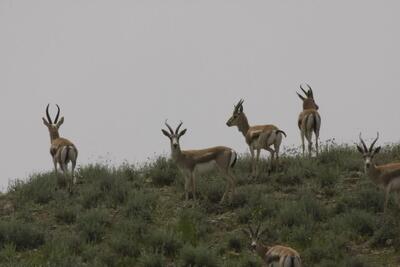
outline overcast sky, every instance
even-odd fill
[[[182,119],[189,132],[181,139],[183,148],[203,148],[216,145],[230,146],[240,152],[248,152],[243,137],[235,128],[228,128],[225,124],[232,112],[233,106],[240,98],[245,98],[244,109],[251,124],[275,124],[287,132],[288,136],[282,143],[287,146],[300,144],[297,117],[302,105],[295,93],[300,83],[307,82],[312,86],[322,119],[321,140],[335,138],[340,142],[354,142],[359,132],[370,138],[379,130],[381,134],[380,143],[399,141],[400,37],[400,1],[337,0],[333,1],[301,0],[251,1],[220,0],[142,1],[98,0],[0,0],[0,98],[1,150],[0,189],[6,189],[9,179],[26,178],[30,173],[53,169],[49,150],[50,140],[48,132],[42,121],[47,103],[59,103],[65,120],[59,134],[72,140],[79,148],[79,164],[108,160],[117,165],[125,160],[132,163],[143,162],[156,155],[169,153],[169,141],[160,131],[166,118],[173,126]]]

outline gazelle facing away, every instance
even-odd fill
[[[298,118],[298,126],[301,132],[301,136],[303,156],[305,155],[305,147],[304,138],[306,138],[308,142],[308,147],[309,155],[311,158],[312,148],[312,135],[314,131],[315,137],[315,146],[317,156],[319,151],[318,138],[319,140],[319,133],[321,125],[321,118],[317,110],[319,109],[318,105],[315,102],[312,89],[307,83],[308,91],[304,90],[301,84],[300,87],[301,89],[305,95],[305,97],[298,93],[297,94],[303,102],[303,110],[300,114]]]
[[[220,201],[221,204],[230,190],[232,196],[235,189],[235,179],[231,171],[235,164],[237,159],[237,153],[231,148],[220,146],[199,150],[181,150],[179,142],[181,136],[182,136],[186,133],[186,129],[180,131],[180,127],[182,126],[182,121],[178,126],[174,132],[166,121],[165,124],[169,131],[162,129],[162,133],[170,139],[172,157],[175,162],[184,175],[185,177],[185,197],[187,201],[189,198],[189,191],[191,191],[194,200],[196,200],[196,183],[195,178],[196,172],[200,172],[217,167],[224,175],[227,179],[227,185],[226,190]]]
[[[377,141],[379,137],[379,132],[376,138],[372,143],[368,149],[360,134],[359,138],[362,146],[357,145],[358,151],[363,155],[364,161],[364,165],[366,174],[378,185],[382,187],[385,191],[385,195],[384,212],[386,211],[390,192],[393,191],[397,192],[397,197],[398,203],[400,206],[400,163],[391,163],[383,165],[376,165],[374,161],[374,156],[380,151],[381,147],[374,148],[374,146]]]
[[[271,246],[267,246],[260,242],[260,237],[266,230],[260,231],[260,223],[255,232],[249,224],[248,229],[243,229],[243,232],[250,237],[251,241],[251,249],[259,255],[267,265],[269,267],[277,266],[280,267],[302,267],[301,260],[299,253],[295,250],[289,247],[279,245]]]
[[[64,123],[64,116],[59,121],[60,109],[57,104],[57,114],[53,122],[50,116],[49,111],[49,103],[46,108],[46,112],[47,120],[43,117],[43,122],[47,127],[49,131],[51,144],[50,149],[50,153],[52,157],[54,165],[55,172],[57,173],[57,164],[59,164],[62,171],[65,175],[67,172],[67,165],[70,161],[72,165],[72,171],[73,183],[75,183],[75,179],[74,172],[76,164],[78,154],[78,150],[72,142],[67,139],[60,137],[59,132],[59,127]]]
[[[271,156],[271,168],[273,164],[274,158],[275,156],[277,162],[279,159],[279,152],[283,134],[286,138],[286,133],[274,125],[262,125],[250,126],[248,122],[247,118],[243,110],[243,104],[244,100],[240,100],[234,107],[233,114],[226,123],[229,127],[233,126],[237,126],[238,130],[242,133],[249,147],[251,155],[252,161],[252,176],[258,176],[257,164],[259,160],[261,149],[264,149],[270,152]],[[255,151],[256,153],[256,159],[255,156]],[[273,146],[274,148],[270,147]]]

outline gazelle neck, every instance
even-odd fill
[[[50,139],[52,143],[55,139],[61,138],[60,137],[58,130],[49,130],[50,135]]]
[[[376,183],[379,183],[379,179],[378,179],[381,174],[381,170],[377,168],[376,164],[374,163],[373,163],[368,167],[369,168],[365,167],[366,174]]]
[[[178,147],[173,147],[175,146],[171,145],[171,155],[173,160],[178,161],[181,157],[182,155],[181,150],[179,144]]]
[[[243,112],[242,115],[239,120],[237,126],[239,130],[243,135],[244,136],[246,137],[246,135],[250,127],[246,116]]]
[[[258,255],[262,258],[264,258],[266,253],[267,252],[269,248],[260,242],[258,242],[256,247],[256,251]]]

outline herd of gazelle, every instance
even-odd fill
[[[231,147],[219,146],[197,150],[181,150],[179,142],[181,137],[186,133],[186,129],[180,130],[182,121],[174,131],[166,120],[165,124],[168,130],[162,129],[162,133],[170,139],[172,158],[185,176],[185,199],[189,200],[190,192],[194,201],[196,198],[196,174],[216,167],[225,177],[227,181],[226,189],[219,203],[224,202],[228,193],[231,199],[235,191],[235,178],[232,170],[237,160],[237,154]],[[286,133],[275,125],[267,124],[250,126],[247,118],[243,110],[243,99],[234,106],[233,114],[226,123],[229,127],[236,126],[243,135],[250,150],[252,165],[252,176],[257,176],[259,172],[258,167],[259,156],[262,149],[268,150],[271,156],[270,165],[271,169],[279,163],[279,154],[281,142]],[[387,208],[388,198],[390,191],[400,192],[400,163],[393,163],[377,166],[374,162],[374,156],[379,152],[381,147],[374,148],[379,137],[379,133],[368,149],[360,134],[360,144],[357,148],[364,158],[365,171],[371,179],[385,190],[385,197],[384,212]],[[56,117],[53,122],[49,113],[49,104],[46,108],[47,121],[43,116],[43,122],[49,130],[51,143],[50,150],[56,174],[59,166],[64,174],[68,173],[67,165],[71,161],[71,187],[76,181],[74,173],[78,154],[76,146],[66,138],[60,137],[59,130],[64,121],[64,116],[59,119],[60,109],[58,105]],[[308,156],[312,156],[312,137],[314,132],[315,140],[315,150],[317,157],[319,152],[318,142],[321,123],[321,118],[318,112],[319,108],[314,99],[312,88],[307,84],[308,90],[305,90],[300,84],[300,88],[304,94],[297,93],[303,103],[303,109],[298,118],[298,125],[301,137],[303,156],[305,155],[305,138],[308,143]],[[260,255],[269,266],[292,267],[301,267],[301,260],[298,252],[289,247],[281,246],[275,246],[269,247],[259,242],[260,237],[264,231],[260,231],[260,224],[255,231],[250,227],[242,230],[250,237],[252,249]],[[397,199],[400,206],[400,193]]]

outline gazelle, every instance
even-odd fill
[[[319,107],[315,102],[312,89],[307,83],[308,91],[304,90],[301,84],[300,87],[301,89],[305,95],[305,96],[300,95],[302,94],[296,93],[303,102],[303,110],[300,114],[298,118],[298,126],[301,132],[301,136],[303,156],[305,155],[305,147],[304,138],[306,138],[308,142],[308,149],[309,155],[311,158],[312,148],[312,135],[314,131],[315,137],[315,146],[317,156],[319,151],[319,146],[318,142],[320,129],[321,125],[321,118],[318,112]]]
[[[376,165],[374,161],[374,156],[380,151],[381,147],[374,148],[375,143],[376,143],[379,137],[379,133],[377,133],[377,138],[373,141],[368,149],[360,133],[359,138],[362,146],[357,145],[358,151],[363,155],[364,161],[364,166],[366,174],[378,185],[382,187],[385,191],[385,195],[384,212],[386,211],[388,203],[389,197],[389,192],[393,191],[397,192],[397,198],[399,206],[400,204],[400,163],[391,163],[383,165]]]
[[[227,183],[226,190],[221,199],[220,203],[224,202],[225,198],[229,191],[231,192],[231,198],[235,189],[235,179],[231,171],[235,164],[237,159],[237,153],[232,149],[227,147],[221,146],[198,150],[181,150],[179,140],[186,133],[187,129],[180,131],[180,127],[182,126],[182,121],[178,126],[174,132],[167,122],[164,122],[169,131],[162,129],[162,133],[170,139],[172,157],[175,162],[184,175],[185,177],[185,199],[189,200],[189,191],[191,191],[194,200],[196,200],[196,183],[195,178],[196,172],[200,172],[217,167],[227,179]]]
[[[251,241],[251,249],[259,255],[267,265],[269,267],[277,266],[280,267],[302,267],[300,256],[298,252],[290,247],[278,245],[272,246],[267,246],[260,242],[260,236],[264,233],[266,229],[260,232],[260,223],[254,233],[252,228],[249,224],[247,229],[242,229],[244,233],[250,237]]]
[[[53,122],[50,116],[49,111],[49,103],[46,108],[46,113],[47,121],[44,117],[42,118],[43,122],[48,129],[50,134],[50,142],[51,140],[50,153],[53,160],[55,173],[57,173],[57,164],[59,164],[62,171],[65,175],[67,172],[67,165],[70,161],[72,165],[72,171],[73,183],[75,183],[75,177],[74,172],[76,164],[78,154],[78,150],[72,142],[67,139],[60,137],[59,132],[59,127],[64,123],[64,116],[59,121],[60,109],[56,104],[58,110],[55,118]]]
[[[242,133],[249,147],[251,155],[252,167],[252,176],[258,176],[257,164],[259,160],[261,149],[264,149],[270,152],[271,156],[271,168],[273,164],[274,158],[275,156],[277,162],[279,159],[279,152],[283,134],[286,138],[286,133],[274,125],[262,125],[250,126],[247,118],[243,110],[243,104],[244,100],[242,98],[234,107],[233,114],[226,123],[228,127],[237,126],[238,130]],[[271,148],[272,145],[275,148]],[[254,157],[256,152],[256,158]]]

